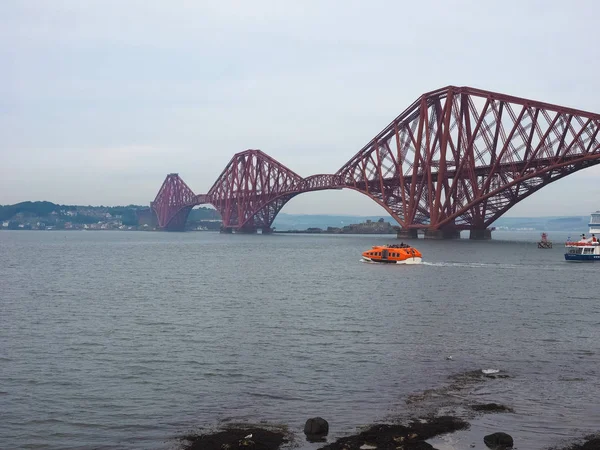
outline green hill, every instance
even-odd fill
[[[47,201],[28,201],[10,205],[0,206],[0,221],[15,221],[20,223],[37,220],[41,220],[51,224],[59,220],[83,224],[90,224],[105,218],[108,213],[113,217],[119,217],[124,225],[137,225],[140,214],[148,210],[147,206],[136,205],[118,206],[101,206],[63,205],[57,204]],[[363,223],[369,220],[375,222],[381,218],[395,227],[397,222],[389,215],[370,216],[348,215],[329,215],[323,214],[309,215],[279,213],[276,217],[273,225],[278,231],[303,230],[310,228],[314,228],[343,227],[352,224]],[[586,231],[588,227],[589,215],[583,216],[518,217],[501,217],[492,225],[500,229],[517,230],[552,231]],[[222,220],[219,212],[212,207],[196,207],[191,211],[188,221],[190,225]]]

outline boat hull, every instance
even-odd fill
[[[600,261],[600,255],[592,254],[573,254],[566,253],[564,256],[566,261],[581,262],[587,262]]]
[[[362,257],[362,261],[371,263],[386,264],[400,264],[407,265],[422,264],[422,257],[413,257],[403,260],[395,260],[373,259],[365,257]]]

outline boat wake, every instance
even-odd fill
[[[471,268],[492,269],[496,270],[500,269],[511,270],[519,270],[533,266],[534,264],[519,264],[497,263],[488,263],[466,262],[422,262],[423,265],[434,267],[454,267]],[[539,265],[535,264],[536,268],[540,270],[549,270],[553,271],[562,270],[566,270],[565,265],[564,264],[556,265]]]
[[[524,268],[530,267],[534,264],[521,264],[499,263],[458,262],[429,262],[421,261],[419,257],[415,260],[408,260],[395,264],[384,264],[380,262],[360,259],[359,262],[368,264],[385,265],[422,265],[430,267],[454,267],[461,268],[482,269],[505,270],[520,270]],[[537,265],[536,263],[535,267],[540,270],[559,271],[568,270],[569,264],[549,265]]]
[[[483,268],[506,269],[513,269],[522,268],[523,265],[512,264],[498,263],[487,263],[465,262],[422,262],[423,265],[439,267],[454,267],[477,268]]]
[[[418,264],[433,267],[453,267],[476,268],[506,269],[516,269],[523,268],[524,265],[494,263],[448,262],[424,262],[419,260],[414,262],[410,261],[406,261],[398,264],[383,264],[379,262],[362,259],[358,261],[365,264],[386,265],[413,265]]]

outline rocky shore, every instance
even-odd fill
[[[437,450],[434,446],[425,441],[436,436],[464,429],[469,427],[469,423],[458,417],[442,416],[428,419],[416,419],[407,425],[379,424],[372,425],[367,429],[356,434],[341,438],[331,443],[318,447],[319,450]],[[277,450],[281,448],[294,448],[295,437],[288,432],[281,429],[274,429],[242,426],[227,428],[213,433],[187,436],[182,438],[183,444],[181,450]],[[600,450],[600,433],[575,440],[571,444],[561,447],[551,447],[544,450]],[[505,433],[499,432],[484,437],[483,442],[489,449],[498,450],[513,448],[513,440],[511,436]]]
[[[472,427],[468,420],[482,414],[513,413],[513,408],[497,403],[485,403],[481,404],[465,403],[464,396],[456,394],[488,380],[501,380],[511,375],[495,370],[476,370],[451,376],[447,385],[410,396],[406,399],[407,407],[428,403],[434,404],[434,410],[422,415],[427,409],[412,408],[413,417],[398,418],[387,423],[373,424],[355,433],[332,441],[328,439],[329,425],[325,418],[308,418],[304,430],[305,436],[290,431],[288,427],[280,425],[267,426],[263,424],[256,426],[245,424],[232,425],[210,432],[189,434],[180,439],[179,446],[180,450],[273,450],[298,447],[301,439],[312,443],[313,448],[321,450],[435,450],[438,444],[429,442],[433,438],[454,433]],[[465,448],[488,448],[497,450],[513,448],[519,448],[519,440],[509,434],[512,430],[499,430],[490,434],[483,433]],[[572,441],[566,445],[562,442],[550,447],[540,447],[540,450],[600,450],[600,429],[597,434],[581,437],[574,436]],[[466,414],[437,414],[441,411],[454,410],[471,411]],[[454,400],[463,404],[451,404]]]

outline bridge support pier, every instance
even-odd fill
[[[231,227],[225,227],[221,226],[220,231],[220,233],[228,234],[232,234],[233,230]]]
[[[405,240],[412,239],[417,239],[418,237],[418,230],[416,229],[399,229],[397,232],[397,239]]]
[[[184,232],[185,230],[185,226],[180,224],[177,224],[173,225],[169,224],[168,226],[164,228],[164,231],[173,232]]]
[[[490,240],[492,237],[492,230],[485,228],[487,229],[471,229],[469,238],[473,240]]]
[[[273,234],[274,230],[273,228],[268,227],[265,227],[261,228],[261,233],[264,234]]]
[[[460,239],[460,230],[452,229],[441,229],[435,230],[425,229],[424,239],[443,240]]]
[[[236,229],[236,233],[243,234],[256,234],[257,232],[257,228],[253,227],[249,227],[247,228],[242,228]]]

